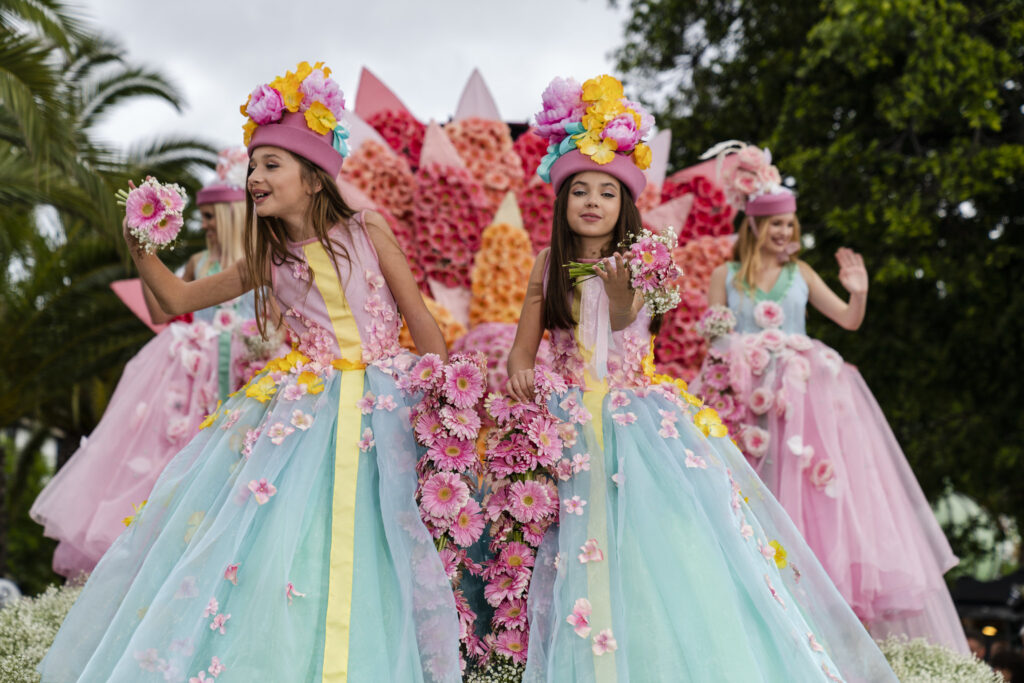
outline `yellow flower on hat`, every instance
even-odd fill
[[[337,122],[333,113],[321,102],[315,102],[305,111],[305,119],[310,129],[319,134],[325,134],[334,130]]]
[[[296,74],[288,71],[284,77],[277,77],[270,83],[270,87],[278,91],[287,110],[293,113],[299,111],[304,95],[300,89],[301,82],[305,76],[300,77]],[[299,66],[301,72],[303,63],[309,70],[309,65],[304,62]],[[308,75],[309,71],[305,73]]]
[[[248,95],[246,100],[240,107],[240,113],[244,116],[248,116],[247,108],[251,101],[252,95]]]
[[[591,160],[600,165],[610,163],[614,158],[617,147],[617,142],[612,138],[601,139],[596,135],[589,133],[577,141],[577,146],[581,153],[591,158]]]
[[[635,165],[641,170],[645,170],[650,166],[652,159],[652,152],[648,145],[641,142],[636,145],[633,152],[633,157]]]
[[[258,127],[254,120],[249,117],[243,125],[243,140],[245,145],[248,146],[251,141],[252,136],[257,127]]]
[[[582,97],[583,101],[592,102],[604,100],[620,100],[624,96],[622,84],[618,79],[608,75],[602,75],[595,78],[587,80],[583,85],[582,90]]]

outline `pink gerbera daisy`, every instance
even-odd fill
[[[548,514],[551,503],[548,491],[541,483],[531,480],[514,482],[509,488],[510,512],[515,519],[525,523],[539,520]]]
[[[438,437],[428,451],[428,455],[440,469],[450,471],[461,471],[471,466],[477,460],[473,442],[467,440],[450,437]]]
[[[425,512],[433,517],[444,519],[452,519],[466,504],[469,499],[469,488],[455,473],[441,472],[433,475],[423,484],[421,492],[421,505]]]
[[[459,409],[448,406],[441,408],[441,420],[445,428],[453,435],[459,438],[468,440],[476,438],[481,426],[481,422],[478,414],[472,407]]]
[[[428,447],[433,444],[443,430],[443,426],[439,416],[436,411],[428,411],[422,413],[416,420],[415,427],[416,435],[419,441]]]
[[[501,632],[496,638],[494,642],[494,651],[500,654],[510,658],[517,663],[522,663],[526,661],[527,657],[527,637],[523,631],[511,629]]]
[[[534,555],[532,549],[526,544],[515,542],[509,542],[502,550],[499,556],[499,564],[507,568],[512,573],[516,573],[521,572],[524,568],[528,568],[534,566]]]
[[[474,499],[470,498],[456,516],[448,530],[457,544],[463,547],[468,547],[478,540],[484,527],[484,521],[479,504]]]
[[[484,378],[480,370],[476,365],[466,362],[456,362],[446,367],[443,387],[446,398],[457,408],[469,408],[477,401],[484,389]]]
[[[495,624],[510,629],[524,629],[527,623],[526,614],[526,602],[522,599],[514,599],[503,603],[496,609],[493,620]]]
[[[165,207],[156,188],[145,184],[136,188],[130,192],[125,204],[127,220],[129,227],[150,229],[165,215]]]

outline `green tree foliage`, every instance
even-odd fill
[[[649,1],[635,0],[619,62],[637,93],[653,104],[674,133],[676,165],[691,165],[699,152],[720,139],[739,138],[770,146],[784,175],[794,176],[800,196],[800,222],[816,242],[804,255],[839,291],[833,252],[846,244],[863,253],[872,277],[868,318],[853,336],[812,315],[811,330],[859,367],[882,406],[926,492],[934,498],[949,483],[992,510],[1024,521],[1024,380],[1024,297],[1020,285],[1024,252],[1024,4],[1018,0],[962,2],[951,0],[848,0],[820,3]]]

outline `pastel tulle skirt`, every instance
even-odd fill
[[[133,507],[145,500],[166,463],[192,438],[204,416],[215,407],[218,395],[218,338],[213,326],[198,321],[194,323],[174,323],[148,342],[127,364],[98,426],[35,500],[30,512],[33,519],[44,526],[44,534],[59,541],[52,565],[55,571],[70,578],[91,570],[125,527],[122,521],[133,513]]]
[[[671,392],[660,387],[651,390],[572,393],[596,418],[579,430],[571,455],[588,454],[590,467],[558,485],[562,502],[559,526],[550,529],[538,553],[528,604],[531,625],[525,681],[611,681],[643,683],[666,681],[896,681],[885,660],[782,509],[728,438],[707,438],[694,424],[688,408]],[[553,399],[551,411],[566,420],[566,411]]]
[[[756,471],[782,504],[842,594],[875,637],[899,634],[925,638],[964,654],[968,652],[965,636],[942,575],[958,562],[879,407],[857,369],[844,362],[836,351],[803,335],[782,335],[783,344],[763,355],[756,350],[766,338],[762,335],[730,335],[727,349],[711,353],[696,384],[713,405],[727,396],[725,411],[733,414],[739,441]]]
[[[417,446],[408,425],[409,406],[388,373],[372,368],[334,372],[299,386],[293,374],[276,384],[266,375],[257,376],[245,391],[228,400],[212,420],[165,468],[141,513],[98,564],[40,667],[43,682],[216,680],[220,683],[263,681],[306,683],[313,681],[458,681],[458,623],[450,585],[415,504]],[[354,403],[365,393],[393,397],[395,405],[363,415]]]

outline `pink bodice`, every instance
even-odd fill
[[[644,374],[643,363],[651,349],[650,315],[646,305],[641,309],[636,318],[627,328],[615,332],[611,330],[608,299],[601,279],[594,277],[577,286],[573,308],[577,323],[575,329],[556,329],[550,331],[553,369],[573,384],[584,386],[606,379],[610,388],[635,388],[650,385],[650,378]],[[547,281],[545,273],[545,292]]]
[[[328,233],[331,240],[347,250],[347,260],[340,251],[334,260],[317,239],[289,243],[289,250],[300,260],[271,265],[273,289],[286,323],[299,339],[299,350],[314,360],[326,364],[338,358],[367,364],[397,355],[402,350],[398,342],[401,320],[395,301],[382,275],[376,251],[366,231],[362,213],[347,221],[334,226]]]

